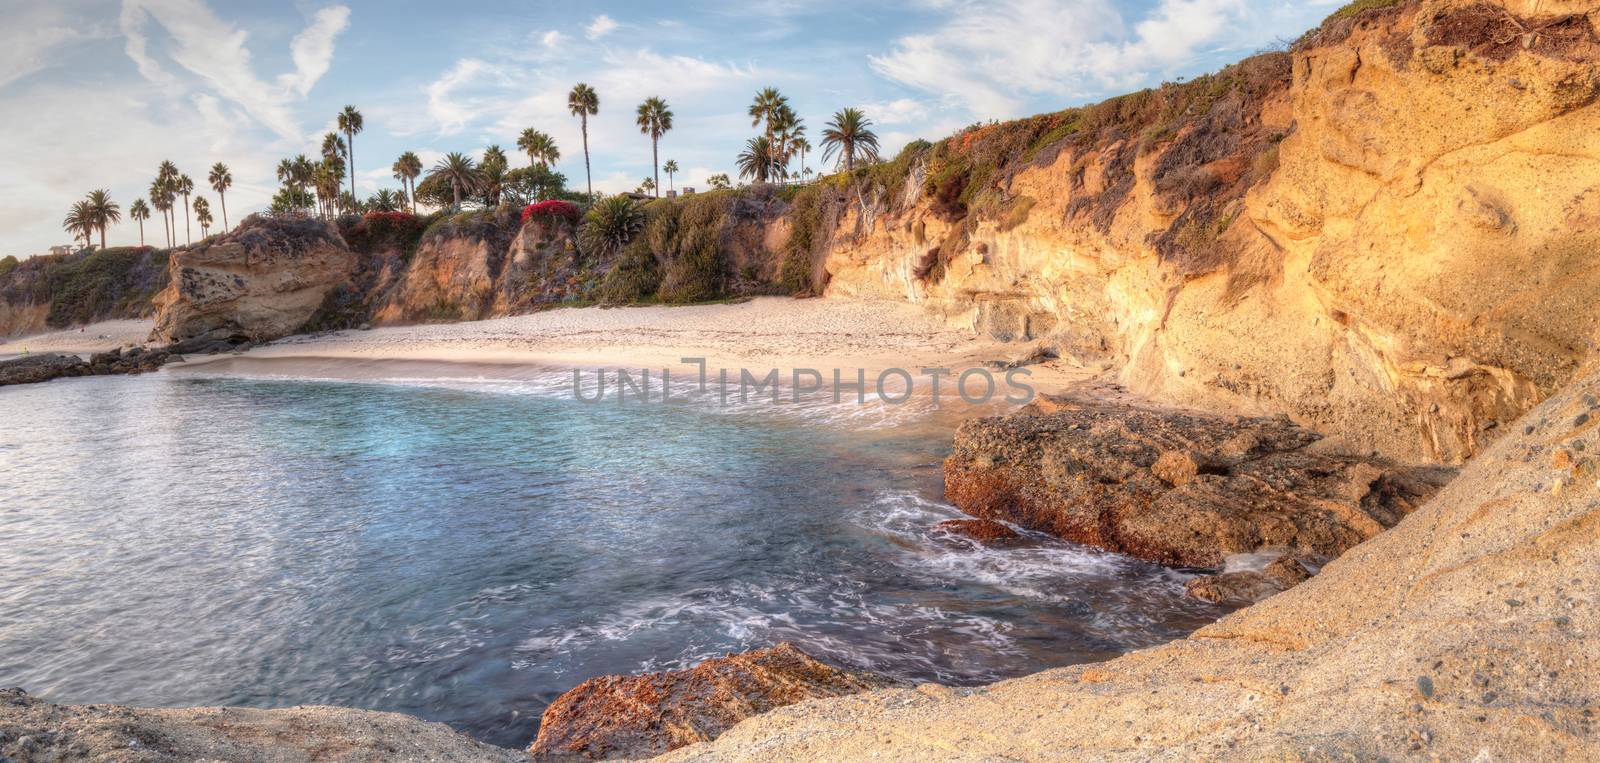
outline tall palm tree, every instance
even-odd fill
[[[748,114],[752,117],[752,127],[766,123],[765,134],[770,144],[773,140],[774,132],[773,118],[783,109],[787,108],[788,99],[784,96],[774,87],[767,87],[759,91],[748,110]]]
[[[806,166],[805,160],[807,153],[813,148],[804,134],[803,124],[799,129],[799,133],[791,139],[790,144],[793,149],[799,152],[800,156],[800,174],[803,179],[810,174],[810,170]]]
[[[560,152],[553,138],[546,133],[528,127],[520,135],[517,142],[518,148],[528,154],[531,164],[537,164],[546,169],[560,158]]]
[[[395,178],[403,183],[409,190],[411,203],[411,209],[414,215],[416,210],[415,195],[415,178],[422,173],[422,163],[420,159],[414,152],[406,151],[397,159],[392,168]]]
[[[289,158],[283,158],[277,166],[276,171],[276,176],[278,180],[283,186],[288,187],[295,185],[296,173],[295,161]]]
[[[756,182],[769,182],[778,176],[778,166],[773,151],[772,145],[765,136],[758,135],[747,141],[745,150],[736,157],[736,165],[740,171],[740,178],[749,178]]]
[[[580,117],[580,123],[583,140],[587,188],[589,196],[593,197],[592,180],[592,173],[590,167],[589,147],[587,141],[587,117],[598,113],[599,101],[597,93],[585,83],[579,83],[573,87],[568,96],[568,107],[570,113]]]
[[[143,224],[145,220],[149,219],[151,211],[143,198],[137,198],[129,207],[129,217],[138,223],[140,234],[140,246],[145,247],[145,240],[143,228]]]
[[[296,157],[293,164],[295,181],[298,187],[303,190],[313,182],[316,165],[306,155],[302,154]]]
[[[658,143],[663,134],[672,129],[673,115],[665,101],[658,97],[650,97],[640,104],[637,110],[636,123],[642,134],[648,135],[652,141],[652,150],[654,179],[652,190],[659,198],[659,172]]]
[[[226,209],[225,192],[232,185],[233,181],[230,170],[225,164],[219,162],[214,164],[210,171],[208,178],[211,187],[218,193],[225,231],[229,228]]]
[[[858,158],[864,161],[876,161],[878,157],[878,137],[869,127],[874,123],[859,109],[848,107],[837,112],[823,130],[823,160],[827,161],[829,157],[837,153],[847,172],[852,172]]]
[[[474,193],[479,189],[481,181],[481,172],[473,160],[469,157],[458,152],[451,152],[438,162],[428,173],[428,178],[439,177],[441,181],[449,184],[452,190],[455,208],[460,209],[463,193]]]
[[[337,127],[347,134],[347,154],[349,162],[350,191],[353,198],[355,193],[355,169],[353,159],[353,143],[354,135],[363,131],[364,124],[362,114],[352,105],[346,105],[337,117]]]
[[[662,170],[668,174],[669,180],[669,193],[674,190],[673,181],[673,176],[680,171],[679,166],[675,160],[670,159],[663,165]]]
[[[768,137],[775,159],[779,165],[779,176],[785,179],[788,175],[788,163],[793,149],[791,143],[798,133],[804,130],[803,123],[788,105],[784,103],[769,120],[769,128],[771,132]]]
[[[176,229],[175,208],[176,186],[180,172],[174,163],[168,159],[159,164],[157,180],[160,185],[162,198],[165,203],[161,208],[168,219],[169,247],[176,245]]]
[[[88,201],[79,201],[74,203],[63,220],[63,229],[73,234],[75,240],[80,237],[84,240],[84,248],[92,247],[92,237],[95,227],[93,212]]]
[[[119,222],[121,218],[120,206],[111,199],[109,191],[104,189],[90,191],[87,197],[91,221],[100,233],[100,241],[102,250],[106,248],[106,229],[109,224]]]
[[[171,204],[168,196],[169,192],[165,181],[159,177],[152,181],[149,191],[149,195],[152,207],[156,210],[161,212],[164,231],[166,238],[166,247],[171,248],[173,244],[171,227],[167,213]]]
[[[196,197],[193,204],[196,220],[202,229],[202,234],[204,238],[209,236],[209,228],[213,220],[207,200],[203,197]]]
[[[179,176],[173,189],[184,197],[185,211],[186,218],[185,221],[186,243],[192,243],[192,238],[189,224],[190,212],[190,207],[189,200],[194,188],[193,180],[185,174]]]
[[[336,161],[343,164],[348,148],[343,138],[335,132],[328,132],[324,136],[321,148],[321,155],[325,161]]]
[[[497,145],[491,145],[485,149],[480,167],[484,169],[497,165],[502,169],[508,167],[509,160],[503,149]]]

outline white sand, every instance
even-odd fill
[[[0,337],[0,357],[19,355],[25,351],[29,353],[54,352],[84,354],[104,351],[125,346],[144,344],[151,333],[153,322],[149,320],[135,319],[100,322],[79,328],[62,330],[17,337]]]
[[[681,358],[704,357],[709,368],[855,370],[948,368],[960,370],[994,360],[1011,360],[1031,354],[1032,344],[999,342],[947,324],[917,306],[900,302],[832,298],[797,300],[785,297],[762,297],[742,303],[672,307],[569,308],[484,321],[388,327],[289,337],[244,353],[251,359],[338,359],[435,361],[459,363],[650,367],[685,367]],[[24,346],[31,352],[89,352],[144,341],[152,327],[150,321],[115,321],[91,325],[84,331],[55,332],[16,339],[0,347],[0,354],[17,354]],[[1089,373],[1057,361],[1029,368],[1042,390],[1086,377]],[[233,356],[192,357],[186,366],[200,366]]]

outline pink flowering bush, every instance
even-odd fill
[[[563,218],[573,221],[577,220],[580,214],[579,208],[573,203],[560,200],[547,200],[530,204],[521,212],[521,221],[524,225],[531,219],[535,217],[550,218]]]

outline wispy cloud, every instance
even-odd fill
[[[297,140],[301,133],[290,107],[293,101],[304,96],[327,70],[333,55],[334,39],[347,27],[350,9],[338,5],[318,11],[309,26],[291,43],[291,55],[296,70],[280,77],[275,85],[260,80],[254,72],[247,33],[220,18],[202,0],[124,0],[119,22],[126,40],[125,49],[147,81],[170,86],[180,81],[164,67],[151,50],[148,23],[153,21],[161,26],[171,39],[165,50],[170,61],[196,77],[219,96],[239,106],[244,112],[284,139]]]
[[[1131,87],[1183,65],[1191,65],[1200,55],[1216,50],[1256,47],[1272,39],[1273,23],[1293,32],[1303,28],[1302,14],[1282,14],[1267,0],[1160,0],[1140,17],[1127,19],[1128,6],[1108,0],[1002,0],[995,2],[948,0],[936,4],[947,19],[933,31],[899,37],[888,52],[869,58],[872,69],[891,80],[962,104],[975,115],[986,117],[1015,116],[1041,94],[1069,100]]]
[[[586,27],[585,32],[586,37],[591,40],[597,40],[618,28],[617,22],[607,15],[602,14],[598,16]]]

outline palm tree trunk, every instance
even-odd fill
[[[847,173],[853,173],[853,141],[846,140],[843,145],[843,149],[845,153],[845,157]]]
[[[581,117],[581,127],[585,160],[586,177],[588,194],[592,199],[593,194],[592,185],[592,173],[590,167],[589,149],[587,142],[587,118],[586,114]]]
[[[189,194],[185,193],[184,195],[185,205],[185,211],[186,217],[185,222],[186,244],[192,244],[192,237],[190,229],[190,217]]]
[[[349,165],[348,169],[350,177],[350,184],[352,201],[355,199],[355,172],[353,156],[353,132],[347,130],[347,152],[349,161]]]
[[[460,187],[456,182],[452,181],[452,187],[454,203],[454,208],[459,211],[461,204]]]
[[[103,224],[99,228],[100,231],[101,247],[103,251],[106,247],[106,228]]]
[[[652,150],[654,178],[654,193],[656,198],[660,198],[659,185],[659,170],[658,147],[658,138],[652,135]]]
[[[228,229],[225,195],[222,191],[219,191],[219,200],[221,204],[222,211],[224,218],[224,226],[225,230]]]
[[[140,238],[140,245],[142,249],[145,245],[145,241],[143,227],[143,220],[139,220]]]

